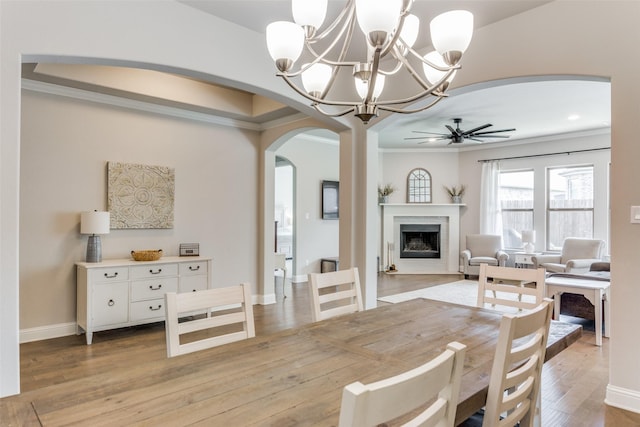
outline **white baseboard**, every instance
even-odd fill
[[[62,337],[76,334],[76,325],[75,321],[70,323],[58,324],[20,330],[20,343],[25,343],[42,340]]]
[[[255,305],[264,305],[275,304],[276,302],[276,297],[275,293],[270,293],[272,294],[260,295],[253,295],[252,299],[252,303]]]
[[[608,384],[606,392],[605,403],[608,405],[625,410],[637,413],[640,413],[640,392],[635,390],[630,390]]]

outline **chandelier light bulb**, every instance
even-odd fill
[[[444,77],[447,72],[436,69],[425,63],[423,63],[423,69],[425,76],[429,83],[434,84]],[[449,67],[445,62],[445,61],[441,54],[440,55],[437,51],[433,51],[424,56],[424,59],[435,65],[445,68]],[[457,71],[456,69],[449,77],[446,82],[447,86],[452,81]],[[446,87],[442,89],[446,91]]]
[[[432,44],[437,51],[446,58],[448,53],[453,52],[458,52],[455,56],[457,59],[453,64],[448,61],[452,66],[458,61],[469,45],[473,34],[473,13],[463,10],[454,10],[437,16],[432,20],[430,25]]]
[[[326,64],[318,63],[312,65],[301,74],[302,83],[307,93],[315,97],[319,97],[325,89],[331,77],[332,67]],[[302,69],[306,68],[309,64],[303,64]]]
[[[357,20],[360,28],[372,45],[382,45],[385,41],[387,36],[394,31],[399,21],[402,5],[402,0],[356,0],[355,3]]]
[[[307,26],[316,29],[320,28],[324,21],[327,9],[327,0],[292,0],[292,12],[295,23],[303,27]]]
[[[358,78],[354,79],[356,90],[360,98],[364,100],[367,94],[369,86],[369,81],[365,81]],[[384,88],[385,80],[385,76],[381,74],[377,74],[376,83],[374,89],[372,99],[377,99],[381,94]]]
[[[417,39],[419,31],[420,20],[417,16],[410,14],[405,17],[402,29],[400,35],[400,37],[408,47],[412,47]]]
[[[272,58],[276,63],[281,72],[288,70],[299,57],[302,51],[304,43],[304,30],[298,25],[291,22],[281,21],[277,21],[268,25],[266,29],[266,38],[268,50]]]

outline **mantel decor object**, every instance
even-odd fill
[[[97,211],[81,212],[81,234],[89,234],[86,255],[86,262],[102,262],[101,239],[100,234],[108,234],[110,230],[110,212],[101,212]]]
[[[465,185],[461,184],[460,186],[455,186],[455,185],[451,187],[444,186],[445,191],[448,193],[451,198],[452,203],[457,204],[461,204],[462,202],[462,197],[465,193],[466,189]]]

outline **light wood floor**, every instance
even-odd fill
[[[542,408],[544,426],[609,426],[613,427],[640,426],[640,415],[609,407],[603,403],[608,379],[608,339],[604,337],[604,344],[601,348],[594,345],[595,337],[592,324],[587,323],[582,339],[544,365]],[[90,376],[108,369],[116,369],[120,364],[141,363],[152,354],[157,354],[159,348],[164,348],[164,323],[158,323],[138,327],[94,333],[94,344],[86,347],[83,336],[72,336],[21,345],[21,390],[25,392],[71,381],[77,378]],[[277,281],[277,304],[254,307],[256,334],[261,335],[311,322],[307,283],[292,284],[287,282],[285,289],[287,297],[283,299],[281,281]],[[389,275],[381,274],[378,283],[378,295],[385,296],[462,279],[457,275]],[[40,425],[35,414],[27,408],[23,414],[13,408],[9,399],[0,399],[0,425],[36,426]]]

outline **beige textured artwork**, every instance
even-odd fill
[[[108,162],[108,209],[111,215],[111,229],[162,229],[173,228],[174,213],[175,172],[173,168],[158,166],[153,166],[112,162]]]

